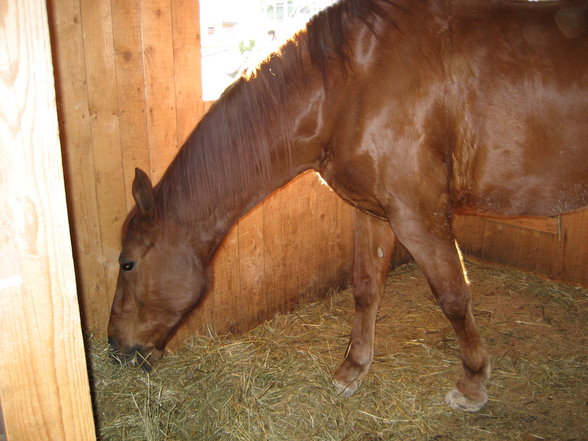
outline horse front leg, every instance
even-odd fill
[[[375,326],[376,318],[382,292],[385,285],[392,253],[395,241],[395,237],[389,224],[365,213],[355,210],[353,220],[353,266],[352,285],[356,311],[353,323],[349,346],[344,360],[335,373],[333,381],[334,385],[344,396],[349,397],[355,393],[373,361]]]

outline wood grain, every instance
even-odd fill
[[[95,243],[93,249],[88,251],[100,254],[99,262],[104,268],[105,293],[102,297],[86,296],[87,313],[95,322],[104,326],[107,322],[116,285],[118,265],[118,255],[120,251],[120,229],[126,215],[125,180],[121,158],[122,154],[118,105],[117,83],[110,0],[80,0],[83,31],[85,70],[90,73],[86,78],[90,123],[91,144],[83,149],[92,149],[94,160],[93,169],[80,171],[88,177],[93,176],[95,180],[96,199],[100,222],[100,236],[91,238]],[[88,213],[80,212],[79,216],[86,217]]]
[[[60,129],[66,186],[76,191],[70,191],[67,196],[72,233],[75,239],[73,245],[79,293],[92,293],[92,296],[80,296],[84,325],[89,329],[104,327],[104,312],[105,304],[101,300],[107,297],[106,275],[102,257],[102,248],[99,240],[102,228],[97,196],[89,112],[81,11],[79,2],[66,2],[55,0],[50,0],[47,4],[52,30],[52,44]],[[99,313],[95,314],[94,302],[99,301]]]
[[[141,5],[139,0],[112,0],[112,19],[115,69],[116,73],[116,91],[118,103],[118,112],[121,154],[120,159],[124,177],[124,189],[118,189],[124,192],[127,212],[135,205],[132,196],[132,182],[135,175],[134,171],[137,166],[148,173],[150,169],[149,142],[147,126],[145,87],[142,40],[143,36],[141,21]]]
[[[170,0],[141,1],[141,17],[143,37],[143,51],[147,123],[151,167],[150,174],[154,182],[159,181],[168,165],[176,154],[179,147],[177,133],[176,102],[176,86],[174,80],[174,62],[172,16]]]
[[[3,165],[0,183],[0,317],[2,336],[0,346],[4,355],[0,360],[0,392],[8,439],[21,441],[56,440],[82,441],[95,439],[89,389],[79,316],[72,253],[70,242],[58,130],[50,46],[45,3],[40,0],[10,0],[0,12],[0,43],[4,49],[0,52],[0,96],[0,157]]]
[[[177,132],[178,144],[182,145],[193,130],[200,118],[204,113],[204,105],[202,98],[200,28],[200,21],[199,2],[190,0],[172,2],[173,49],[174,59],[174,71],[176,99]]]
[[[554,218],[518,219],[499,220],[494,218],[487,218],[471,216],[457,216],[454,220],[454,229],[460,245],[465,253],[488,261],[513,266],[524,270],[534,272],[567,283],[588,286],[588,263],[587,254],[588,232],[587,217],[588,209],[579,211]]]
[[[507,219],[489,218],[485,218],[488,222],[493,222],[504,225],[509,225],[525,229],[557,235],[560,229],[560,217],[546,217],[544,218],[517,218]]]

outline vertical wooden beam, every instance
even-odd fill
[[[1,7],[0,34],[0,97],[0,159],[2,166],[0,182],[0,324],[3,337],[0,342],[0,392],[8,439],[22,441],[52,440],[67,441],[95,440],[89,388],[82,339],[68,224],[55,102],[55,96],[46,8],[43,0],[9,0]]]
[[[299,226],[299,251],[298,260],[295,271],[299,273],[300,293],[303,297],[297,302],[306,303],[312,300],[314,292],[321,283],[321,274],[319,274],[319,261],[329,257],[324,255],[326,249],[320,247],[319,237],[325,235],[319,225],[317,217],[321,215],[318,212],[320,203],[317,196],[318,186],[318,179],[314,173],[310,172],[304,174],[300,179],[300,183],[297,196],[292,199],[297,199],[299,204],[300,216],[298,220]]]
[[[101,221],[98,206],[90,123],[81,8],[79,1],[70,1],[48,0],[47,5],[50,16],[50,23],[61,139],[66,183],[68,190],[68,202],[76,268],[78,275],[78,289],[81,294],[80,300],[85,327],[92,329],[105,326],[99,319],[104,316],[94,315],[94,299],[102,299],[107,296],[105,274],[100,243],[101,231]]]
[[[562,265],[560,266],[558,276],[563,280],[567,280],[577,284],[582,282],[580,275],[582,271],[586,272],[588,265],[588,256],[586,252],[588,248],[588,230],[586,225],[586,221],[588,210],[570,213],[561,217],[561,230],[559,238],[559,243],[561,250],[561,255]],[[577,239],[584,237],[584,240]],[[586,279],[583,283],[586,284]]]
[[[486,221],[483,239],[483,253],[482,257],[484,260],[497,262],[515,267],[520,260],[520,234],[521,228],[500,222]]]
[[[265,204],[260,204],[239,221],[238,234],[239,276],[241,289],[238,297],[234,299],[237,303],[236,308],[245,315],[239,322],[243,323],[245,329],[252,327],[252,323],[259,323],[263,318],[263,314],[267,307],[265,302],[267,293],[264,265],[264,218]]]
[[[81,11],[83,31],[87,90],[90,116],[91,146],[84,146],[93,151],[94,161],[93,177],[96,183],[96,198],[100,222],[100,236],[91,238],[95,244],[92,252],[101,253],[101,263],[105,272],[104,295],[100,297],[91,292],[84,292],[88,312],[100,333],[104,333],[108,319],[116,285],[121,226],[127,213],[123,173],[117,87],[117,81],[112,24],[111,0],[81,0]],[[86,216],[82,211],[78,216]]]
[[[298,295],[301,291],[300,258],[300,220],[303,215],[298,199],[303,189],[303,180],[304,176],[299,176],[290,183],[280,192],[281,199],[280,222],[282,225],[282,231],[281,258],[279,271],[282,276],[281,283],[281,292],[284,297],[281,302],[280,312],[291,311],[298,301]],[[297,268],[293,272],[291,268]]]
[[[519,240],[519,258],[517,267],[525,271],[537,272],[537,256],[541,254],[542,252],[541,232],[537,231],[525,230],[527,231],[522,231]],[[487,246],[491,246],[491,244],[487,244]]]
[[[115,58],[118,107],[122,167],[124,175],[124,193],[126,197],[126,210],[130,211],[134,203],[132,196],[132,182],[134,178],[134,170],[137,166],[148,173],[151,168],[149,152],[149,142],[147,128],[144,68],[143,57],[141,18],[141,0],[111,0],[114,53]],[[120,158],[110,158],[114,163]],[[123,191],[122,187],[117,191]]]
[[[574,283],[579,284],[588,288],[588,209],[584,209],[580,214],[581,218],[577,232],[577,237],[572,239],[573,242],[571,246],[575,248],[576,252],[574,264],[575,271],[574,278]]]
[[[214,260],[214,284],[208,300],[213,303],[212,307],[214,312],[213,322],[215,330],[229,331],[234,332],[241,330],[239,325],[245,315],[243,306],[240,295],[241,289],[241,283],[239,275],[240,266],[239,262],[238,243],[238,239],[239,225],[235,225],[224,240]]]
[[[174,70],[173,36],[172,27],[172,0],[141,0],[141,18],[143,37],[143,60],[145,71],[145,87],[147,122],[151,164],[150,174],[154,182],[158,182],[169,164],[176,154],[178,149]]]
[[[172,3],[173,44],[174,64],[174,77],[176,97],[177,132],[178,144],[182,145],[193,130],[204,113],[204,104],[202,100],[200,27],[200,21],[199,2],[194,0],[177,0]]]
[[[475,216],[453,216],[453,227],[456,238],[463,253],[473,255],[481,258],[484,250],[484,241],[485,223],[483,219]]]
[[[281,303],[283,294],[283,285],[282,280],[285,276],[281,271],[282,267],[283,253],[282,226],[280,222],[283,190],[279,190],[272,195],[268,200],[264,202],[263,220],[264,274],[264,306],[268,315],[266,318],[270,318],[280,308],[276,307]]]

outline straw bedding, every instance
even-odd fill
[[[285,316],[280,316],[243,335],[195,337],[175,353],[168,353],[149,375],[134,367],[121,367],[109,362],[105,341],[90,341],[90,358],[97,423],[100,440],[363,440],[449,441],[468,440],[588,440],[588,338],[584,332],[588,317],[588,289],[564,286],[513,270],[468,262],[477,320],[493,357],[493,376],[489,385],[490,403],[478,414],[463,414],[442,405],[444,393],[450,389],[461,371],[453,330],[435,304],[419,269],[410,263],[390,273],[378,320],[374,365],[356,395],[348,399],[338,395],[331,385],[331,377],[345,351],[353,315],[353,300],[350,290],[332,294],[328,299]]]

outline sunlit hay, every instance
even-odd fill
[[[504,268],[485,266],[469,261],[468,265],[474,296],[476,318],[493,356],[494,371],[489,386],[490,404],[478,414],[465,414],[443,407],[443,397],[461,373],[457,347],[452,328],[438,309],[419,270],[411,264],[400,267],[390,274],[378,319],[374,363],[356,395],[349,399],[339,396],[331,385],[331,378],[346,349],[353,313],[353,300],[349,289],[288,315],[281,315],[241,336],[195,337],[176,353],[168,353],[148,375],[137,367],[119,367],[110,361],[105,341],[91,341],[90,348],[96,413],[100,440],[405,440],[409,441],[572,439],[583,439],[588,430],[585,412],[588,393],[588,345],[584,333],[588,315],[588,290],[551,283],[537,277]]]

